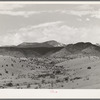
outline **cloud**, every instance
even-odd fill
[[[59,10],[58,12],[62,14],[66,14],[73,15],[81,17],[87,15],[91,15],[89,14],[95,13],[89,10]]]
[[[70,11],[70,14],[75,15],[82,17],[83,16],[88,15],[92,12],[90,11],[76,11],[72,10],[74,11]]]
[[[24,4],[12,4],[0,3],[0,11],[7,11],[16,9],[21,8],[22,8],[26,5]]]
[[[59,11],[59,13],[73,15],[81,17],[86,16],[87,16],[91,18],[95,18],[100,19],[100,9],[96,10],[73,10],[67,11],[69,10]]]
[[[92,17],[96,18],[100,18],[100,8],[99,10],[94,12],[91,16]]]
[[[43,14],[41,13],[45,14],[52,13],[56,14],[57,13],[62,14],[66,14],[78,16],[80,17],[88,15],[91,17],[96,18],[100,18],[100,10],[98,9],[95,10],[94,8],[96,8],[92,5],[85,4],[76,6],[74,10],[73,8],[68,10],[67,8],[62,10],[61,10],[59,6],[59,9],[50,10],[44,9],[46,10],[37,11],[30,9],[32,10],[28,10],[29,4],[28,6],[25,4],[11,4],[1,3],[0,6],[0,14],[3,15],[18,16],[22,16],[27,18],[28,17],[35,14]],[[27,10],[21,10],[21,8],[27,8]]]
[[[24,28],[19,29],[19,30],[15,32],[17,33],[12,33],[7,35],[1,36],[0,41],[1,45],[17,45],[23,42],[43,42],[49,40],[53,40],[53,39],[60,42],[65,43],[74,43],[82,41],[89,41],[94,43],[96,42],[100,42],[100,37],[99,32],[100,34],[100,28],[98,26],[86,28],[82,27],[79,28],[71,27],[67,25],[65,25],[65,23],[61,21],[56,21],[58,22],[50,22],[37,25],[33,26],[29,26]]]
[[[23,4],[11,4],[7,3],[9,4],[3,3],[1,3],[0,6],[0,15],[4,15],[17,16],[22,16],[27,17],[33,14],[39,13],[35,11],[22,11],[17,9],[23,8],[27,5]]]
[[[49,10],[50,11],[46,10],[41,11],[27,10],[28,11],[24,10],[15,10],[15,7],[17,9],[22,7],[26,7],[24,6],[14,6],[16,7],[12,6],[10,7],[6,8],[8,7],[5,8],[1,7],[0,10],[0,15],[6,15],[15,16],[19,16],[28,17],[35,14],[40,14],[45,13],[43,14],[48,13],[59,13],[59,10],[53,10],[55,11]]]
[[[99,20],[100,16],[100,7],[97,5],[95,5],[95,6],[91,4],[92,5],[84,4],[82,5],[78,5],[80,6],[75,7],[75,9],[71,8],[73,9],[67,10],[68,9],[62,10],[58,10],[56,11],[57,13],[66,14],[77,16],[81,17],[86,16],[88,16],[94,18],[98,18]]]
[[[28,26],[23,28],[20,28],[19,31],[28,31],[34,29],[41,28],[39,29],[43,28],[51,26],[49,27],[53,26],[52,27],[56,25],[58,25],[64,23],[63,21],[57,21],[55,22],[49,22],[36,25],[32,26]]]
[[[77,18],[77,20],[81,22],[83,20],[81,18]]]
[[[0,36],[0,44],[1,46],[6,45],[15,45],[21,43],[23,41],[20,39],[20,35],[18,34],[13,34],[7,33],[9,34]]]
[[[87,4],[82,4],[84,5],[80,5],[77,7],[75,7],[79,10],[93,10],[95,8],[91,5]]]
[[[55,33],[57,36],[58,31],[59,33],[58,27],[64,23],[61,21],[58,21],[54,22],[49,22],[37,25],[31,26],[29,26],[24,28],[18,29],[20,30],[16,33],[20,35],[21,38],[22,36],[21,40],[24,41],[31,41],[32,43],[33,39],[35,41],[39,41],[40,42],[44,40],[44,39],[48,40],[47,39],[55,38]]]
[[[9,4],[5,3],[0,3],[0,15],[4,15],[17,16],[29,17],[31,15],[45,13],[56,13],[60,11],[58,10],[41,10],[43,11],[39,10],[41,11],[37,11],[30,9],[32,10],[28,10],[28,8],[31,6],[27,4],[16,4],[10,3],[12,4],[8,3]],[[21,9],[21,8],[26,8],[22,10]],[[34,6],[34,5],[33,4],[33,6]]]
[[[67,25],[62,21],[57,21],[55,22],[49,22],[36,25],[30,26],[25,27],[21,28],[15,32],[0,36],[0,44],[3,45],[17,45],[23,42],[42,42],[50,40],[55,40],[59,42],[66,43],[66,44],[71,43],[81,42],[81,41],[85,42],[100,43],[100,28],[99,28],[100,26],[95,26],[83,27],[75,28],[77,27],[72,27]]]
[[[28,17],[35,14],[40,14],[44,13],[44,14],[49,13],[53,13],[57,14],[55,13],[64,14],[68,14],[82,17],[83,16],[91,14],[92,17],[98,17],[97,13],[98,15],[98,13],[95,12],[92,8],[92,6],[88,5],[81,5],[75,8],[78,8],[75,10],[73,10],[69,9],[71,10],[63,9],[65,10],[60,10],[60,7],[59,10],[55,9],[56,10],[46,10],[46,9],[41,11],[29,10],[21,10],[21,8],[27,8],[28,9],[27,5],[25,4],[6,4],[2,3],[4,4],[0,4],[0,14],[3,15],[18,16],[22,16],[27,18]]]
[[[63,23],[62,21],[58,21],[56,22],[50,22],[37,25],[30,26],[24,27],[26,28],[21,28],[15,32],[15,31],[12,33],[13,32],[9,33],[5,34],[7,35],[2,34],[0,37],[0,44],[3,45],[16,45],[21,43],[25,41],[28,42],[38,41],[42,41],[42,39],[48,36],[49,30],[51,32],[56,29],[54,28],[57,27]]]
[[[26,4],[11,4],[7,3],[9,4],[1,3],[0,6],[0,15],[4,15],[17,16],[29,17],[31,15],[42,13],[42,11],[34,11],[30,10],[32,11],[21,10],[21,8],[27,7]]]
[[[90,11],[89,10],[85,11],[70,11],[69,15],[70,14],[75,15],[80,17],[87,16],[87,15],[91,18],[95,18],[100,19],[100,9],[96,10],[98,11],[94,10]],[[89,19],[89,18],[88,17],[88,19]]]
[[[34,26],[30,26],[32,27],[27,29],[26,27],[26,30],[21,30],[21,31],[17,33],[18,37],[20,37],[19,39],[23,41],[24,43],[24,41],[28,42],[32,42],[36,41],[39,42],[43,42],[49,40],[53,40],[53,39],[63,43],[74,43],[82,41],[95,43],[98,42],[99,44],[100,40],[100,37],[99,32],[100,34],[100,30],[99,26],[88,27],[84,28],[86,27],[75,28],[77,27],[71,27],[67,25],[65,25],[64,23],[57,21],[59,22],[53,22],[49,24],[50,23],[44,23],[42,27],[42,23],[41,25]]]
[[[88,18],[86,18],[86,21],[90,21],[90,19]]]
[[[35,14],[39,14],[41,12],[31,11],[0,11],[0,14],[5,15],[16,16],[20,16],[29,17],[31,15]]]

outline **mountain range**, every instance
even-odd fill
[[[25,42],[20,44],[16,46],[6,46],[0,47],[0,55],[12,56],[19,57],[40,57],[44,56],[55,57],[66,57],[70,55],[89,55],[100,56],[100,46],[93,44],[89,42],[80,42],[73,44],[63,44],[53,40],[49,41],[48,41],[40,43],[34,42],[36,43],[31,43]]]
[[[32,43],[24,42],[18,45],[18,47],[28,48],[29,46],[30,48],[37,47],[59,47],[64,46],[66,45],[53,40],[49,40],[51,41],[48,41],[40,43],[36,42]]]

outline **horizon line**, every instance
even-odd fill
[[[46,40],[48,41],[37,42],[39,41],[27,42],[27,41],[19,43],[20,44],[12,45],[6,45],[8,44],[4,45],[0,45],[0,47],[4,47],[9,46],[7,47],[12,46],[17,46],[24,43],[43,43],[53,41],[66,45],[72,44],[83,43],[87,43],[96,44],[94,45],[98,44],[99,46],[99,43],[93,43],[89,41],[83,41],[75,42],[71,43],[73,42],[69,43],[63,43],[56,40]]]

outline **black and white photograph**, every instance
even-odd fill
[[[100,89],[100,3],[96,4],[91,4],[87,3],[83,4],[75,3],[66,4],[68,3],[62,4],[58,4],[54,3],[50,4],[40,3],[27,3],[21,2],[17,3],[9,2],[0,2],[0,89]],[[57,92],[56,90],[51,92]]]

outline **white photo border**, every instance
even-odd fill
[[[0,99],[13,99],[11,98],[16,99],[45,99],[43,98],[48,99],[58,99],[56,98],[63,99],[81,99],[79,98],[84,99],[91,99],[89,98],[93,99],[96,98],[94,99],[99,99],[100,97],[100,89],[0,89]],[[22,1],[0,1],[0,3],[10,4],[13,3],[20,4],[18,3],[23,4],[23,3],[26,4],[33,4],[31,3],[38,4],[100,4],[100,1],[88,1],[90,2],[86,1],[62,1],[64,2],[60,1],[24,1],[26,2]]]

